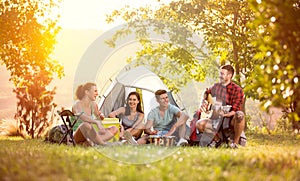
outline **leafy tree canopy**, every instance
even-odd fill
[[[280,1],[274,0],[254,1],[252,0],[251,2],[255,15],[255,20],[251,23],[251,27],[256,30],[257,37],[253,42],[254,46],[260,51],[254,55],[254,60],[262,60],[260,65],[255,66],[255,74],[252,75],[251,80],[251,86],[248,88],[256,90],[259,94],[258,99],[262,101],[266,109],[271,105],[285,108],[288,113],[291,113],[290,118],[295,121],[299,120],[300,116],[300,108],[299,103],[300,97],[300,85],[299,81],[300,69],[300,4],[299,0],[292,0]]]
[[[55,60],[51,59],[51,54],[54,48],[55,40],[56,35],[60,29],[56,24],[58,17],[50,17],[51,9],[56,8],[60,0],[43,1],[31,0],[1,0],[0,7],[0,22],[1,26],[0,35],[0,57],[1,63],[5,65],[11,76],[9,80],[14,83],[15,87],[14,91],[19,101],[17,107],[16,119],[20,121],[19,132],[26,131],[33,138],[35,134],[39,137],[49,124],[49,120],[47,118],[47,114],[53,106],[52,102],[55,91],[46,89],[52,80],[54,75],[57,75],[59,78],[63,76],[63,67]]]
[[[169,34],[169,38],[170,42],[162,44],[153,44],[152,41],[143,39],[141,51],[137,52],[137,57],[128,60],[135,60],[138,66],[144,62],[156,68],[155,72],[160,74],[164,80],[169,79],[164,82],[172,88],[176,86],[180,87],[192,79],[197,81],[201,81],[211,73],[215,74],[214,68],[220,65],[227,63],[234,65],[236,72],[235,81],[243,87],[247,97],[257,98],[264,103],[265,107],[272,105],[287,108],[290,115],[293,120],[298,120],[300,111],[297,101],[299,98],[299,55],[299,37],[300,25],[299,0],[289,0],[285,1],[271,0],[262,1],[258,0],[178,0],[163,5],[157,9],[152,9],[148,6],[135,9],[128,7],[113,11],[107,18],[108,23],[118,18],[122,18],[129,23],[128,28],[119,32],[108,42],[112,45],[119,38],[133,32],[139,35],[145,35],[148,29],[149,25],[154,25],[156,32],[164,34],[164,28],[168,23],[162,23],[156,27],[157,22],[171,21],[197,34],[204,38],[205,45],[200,47],[194,42],[189,42],[188,46],[177,47],[179,40],[185,42],[191,37],[191,34],[175,31],[176,26],[172,25],[169,29],[174,34]],[[180,75],[179,79],[174,81],[174,77],[170,76],[169,72],[171,67],[176,67],[173,74]],[[169,57],[162,68],[158,67],[161,57]],[[143,20],[149,20],[147,25],[137,24]],[[189,70],[182,71],[186,64]],[[207,51],[203,51],[203,47],[207,48]],[[200,76],[191,76],[192,74]],[[156,23],[152,23],[154,19]],[[185,76],[181,75],[182,72]]]
[[[191,80],[202,81],[207,77],[217,78],[219,65],[229,63],[235,66],[236,72],[236,80],[238,84],[242,85],[242,80],[248,77],[250,72],[253,70],[253,66],[256,62],[251,61],[251,57],[254,55],[255,51],[250,42],[254,35],[254,31],[246,26],[247,22],[254,16],[246,0],[235,1],[231,0],[224,1],[202,0],[195,0],[191,1],[183,0],[178,1],[173,1],[168,4],[162,5],[159,9],[154,10],[149,7],[143,7],[136,9],[125,7],[123,9],[114,11],[107,18],[107,22],[112,22],[117,18],[122,17],[129,24],[128,29],[118,32],[109,42],[110,46],[119,38],[133,32],[136,34],[147,34],[148,26],[156,26],[155,31],[159,33],[164,34],[165,27],[168,27],[168,34],[170,42],[153,45],[153,41],[143,41],[142,50],[137,53],[135,58],[128,59],[131,61],[135,60],[137,65],[148,64],[160,75],[163,80],[170,79],[164,82],[172,89],[174,87],[180,88]],[[199,42],[189,41],[194,33],[204,39],[200,47]],[[165,66],[158,67],[161,57],[167,57],[169,61],[163,62]],[[178,26],[174,26],[175,23],[193,33],[186,33],[178,30]],[[146,19],[149,23],[144,25],[136,24]],[[178,75],[179,79],[175,79],[171,75]],[[167,21],[173,22],[168,26]],[[184,42],[184,46],[178,47]],[[170,74],[170,69],[174,72]]]

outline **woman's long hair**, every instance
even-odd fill
[[[129,98],[131,95],[135,95],[137,98],[139,102],[137,105],[137,112],[144,113],[141,106],[140,94],[138,92],[134,91],[135,92],[130,92],[128,96],[127,95],[127,100],[125,110],[125,115],[130,115],[130,108],[128,104]]]

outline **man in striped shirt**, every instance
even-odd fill
[[[243,102],[244,98],[244,94],[242,88],[233,82],[232,83],[232,78],[234,74],[234,68],[230,65],[225,65],[220,68],[220,82],[215,84],[211,87],[206,90],[204,94],[204,98],[201,106],[200,107],[201,112],[208,112],[208,103],[206,99],[210,93],[212,97],[216,97],[216,101],[221,103],[223,106],[230,105],[232,109],[228,112],[220,112],[220,114],[224,119],[229,118],[230,122],[230,127],[232,131],[231,135],[232,143],[230,143],[230,147],[237,148],[237,145],[242,143],[241,142],[240,138],[245,126],[245,121],[244,114],[242,111]],[[196,126],[200,132],[204,132],[207,123],[212,120],[208,118],[204,118],[197,121]],[[214,138],[217,139],[219,138]]]

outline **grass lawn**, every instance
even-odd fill
[[[167,148],[148,146],[133,146],[127,145],[111,147],[84,148],[79,146],[75,147],[64,145],[49,144],[40,139],[30,140],[25,140],[14,137],[0,137],[1,146],[0,151],[0,180],[131,180],[152,180],[154,181],[165,180],[252,180],[256,181],[263,180],[300,180],[300,137],[293,135],[276,135],[248,134],[248,143],[247,147],[237,149],[221,148],[217,149],[211,148],[189,147],[183,147]]]

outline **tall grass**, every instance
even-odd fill
[[[26,134],[24,132],[20,132],[18,128],[18,124],[16,120],[14,119],[4,119],[0,120],[0,136],[20,136],[24,138]]]
[[[32,140],[26,140],[18,138],[8,137],[4,137],[0,138],[1,147],[0,150],[0,170],[1,180],[113,180],[185,180],[273,180],[299,180],[300,166],[300,152],[298,144],[300,139],[297,135],[286,135],[248,134],[248,146],[237,149],[219,148],[221,149],[193,147],[188,147],[172,148],[172,154],[156,161],[136,164],[130,164],[119,159],[109,157],[107,153],[117,156],[125,157],[129,159],[142,160],[148,159],[149,155],[161,153],[162,147],[144,146],[139,147],[127,145],[112,147],[84,148],[79,146],[75,147],[64,145],[50,144],[38,139]],[[139,151],[144,154],[135,154]]]
[[[165,148],[149,146],[139,146],[139,147],[127,145],[111,147],[84,148],[79,146],[75,147],[64,145],[51,144],[47,143],[42,139],[23,139],[20,135],[25,137],[23,133],[18,133],[17,124],[15,120],[11,119],[0,120],[0,145],[0,180],[112,180],[150,180],[156,181],[167,180],[247,180],[289,180],[296,181],[300,180],[300,150],[298,145],[300,140],[300,135],[289,132],[289,122],[279,122],[278,126],[280,130],[270,131],[264,122],[265,118],[259,117],[260,112],[248,109],[251,116],[249,116],[247,135],[248,141],[247,146],[232,150],[224,147],[219,149],[195,147]],[[252,120],[261,120],[260,125]]]
[[[19,126],[20,122],[19,122],[15,119],[10,118],[0,119],[0,136],[20,136],[24,138],[30,137],[30,135],[28,135],[26,131],[22,130],[19,129]],[[52,118],[52,116],[50,121],[49,119],[49,127],[42,132],[42,137],[45,137],[53,126],[58,124],[62,124],[62,122],[58,116],[57,115]]]

